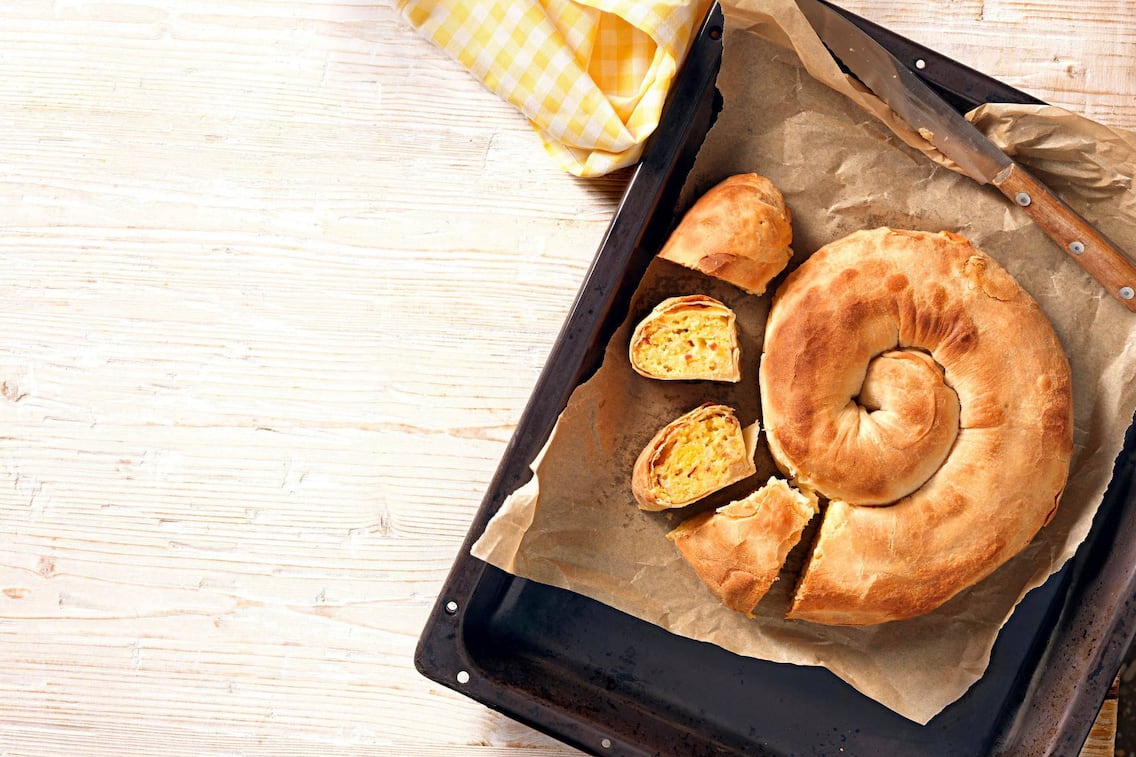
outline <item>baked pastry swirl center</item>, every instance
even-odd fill
[[[822,407],[811,408],[814,423],[809,432],[827,434],[839,452],[808,472],[800,483],[825,492],[830,497],[861,505],[889,504],[917,490],[940,468],[957,438],[960,408],[957,393],[946,383],[942,367],[928,354],[919,350],[891,349],[877,356],[868,363],[861,385],[849,399],[833,413]]]

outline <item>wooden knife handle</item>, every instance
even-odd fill
[[[1031,219],[1110,294],[1130,311],[1136,312],[1136,267],[1123,252],[1039,181],[1015,162],[994,178],[993,183],[1004,195],[1024,210]]]

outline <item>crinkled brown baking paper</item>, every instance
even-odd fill
[[[755,620],[722,608],[663,536],[683,518],[753,490],[775,471],[761,437],[756,476],[682,512],[646,514],[637,509],[628,483],[634,459],[658,427],[704,401],[734,406],[744,425],[759,419],[757,366],[768,300],[656,259],[637,291],[628,320],[610,342],[601,370],[576,390],[535,466],[534,479],[510,496],[473,549],[474,554],[514,574],[579,592],[681,635],[717,644],[738,654],[788,663],[824,666],[866,695],[921,724],[962,695],[983,674],[997,633],[1024,594],[1062,566],[1087,533],[1136,407],[1136,318],[1114,301],[1002,196],[934,162],[884,125],[860,106],[881,110],[871,96],[848,85],[791,2],[738,2],[729,9],[723,66],[718,82],[726,104],[683,191],[682,207],[727,175],[755,170],[780,186],[794,214],[794,266],[817,248],[856,229],[883,226],[960,232],[1001,262],[1043,306],[1071,358],[1075,390],[1075,453],[1069,482],[1056,518],[1027,549],[984,581],[923,617],[864,628],[829,627],[782,618],[805,545],[790,556],[790,568],[758,607]],[[1136,250],[1136,138],[1052,108],[983,107],[976,121],[1126,250]],[[667,295],[707,293],[735,308],[742,334],[743,378],[737,385],[654,381],[634,374],[627,362],[628,335],[635,322]],[[810,74],[854,95],[855,103]]]

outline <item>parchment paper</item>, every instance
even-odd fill
[[[680,635],[720,645],[741,655],[788,663],[824,666],[866,695],[910,719],[924,724],[982,677],[997,633],[1024,594],[1062,566],[1087,534],[1136,408],[1136,321],[1000,195],[934,162],[894,132],[864,110],[865,93],[852,91],[857,103],[833,90],[849,88],[792,2],[737,2],[728,10],[723,65],[718,84],[726,103],[682,192],[681,208],[732,172],[755,171],[772,179],[784,193],[794,216],[794,266],[823,244],[861,228],[885,226],[959,232],[1000,261],[1043,306],[1070,357],[1074,375],[1075,453],[1068,486],[1055,519],[1028,548],[988,578],[929,615],[863,628],[831,627],[782,618],[811,534],[807,534],[753,620],[721,607],[663,536],[682,519],[750,492],[776,471],[761,438],[755,476],[680,512],[646,513],[637,510],[628,482],[635,457],[660,426],[704,401],[723,402],[735,408],[744,426],[760,418],[756,373],[768,300],[656,259],[635,294],[628,320],[610,342],[599,372],[576,390],[534,467],[534,479],[509,497],[473,548],[473,554],[514,574],[579,592]],[[1136,251],[1136,138],[1053,108],[985,107],[973,115],[978,123],[1123,248]],[[661,382],[638,377],[627,364],[628,338],[634,324],[665,296],[708,293],[737,310],[744,372],[741,383]]]

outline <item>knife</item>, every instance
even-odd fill
[[[981,184],[992,184],[1027,214],[1038,226],[1129,311],[1136,312],[1136,268],[1124,253],[1020,165],[1010,158],[888,51],[843,15],[819,0],[797,0],[800,9],[829,50],[867,87],[913,129],[959,166],[962,172]]]

